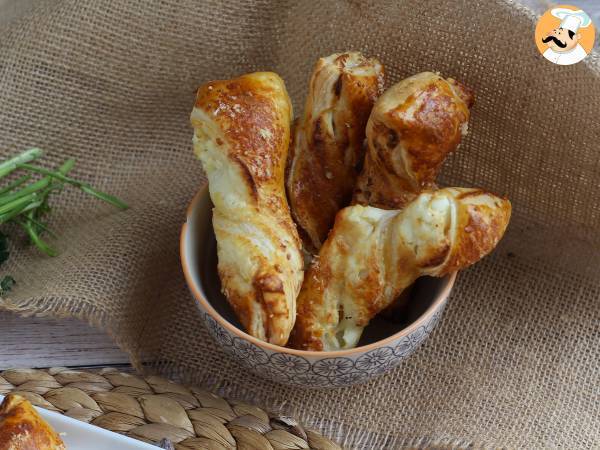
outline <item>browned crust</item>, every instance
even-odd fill
[[[300,251],[301,243],[285,197],[284,177],[290,136],[291,104],[282,79],[274,73],[263,72],[244,75],[234,79],[214,81],[205,84],[198,89],[195,106],[210,117],[214,125],[218,127],[224,138],[215,140],[219,149],[225,153],[232,165],[238,165],[241,181],[248,187],[248,191],[255,204],[257,215],[267,215],[271,220],[270,225],[282,228],[295,244],[295,249],[288,249],[281,243],[283,256],[290,251]],[[272,261],[259,254],[244,256],[256,258],[258,269],[251,280],[252,290],[242,294],[235,289],[237,274],[224,264],[219,263],[219,271],[224,293],[243,326],[252,334],[252,323],[257,321],[255,306],[259,306],[259,319],[263,326],[267,341],[277,345],[285,345],[291,326],[294,322],[284,288],[284,277],[288,276]],[[272,239],[274,244],[278,243],[276,234],[269,228],[263,232]],[[208,125],[201,121],[195,121],[192,115],[192,123],[197,129]],[[243,236],[233,237],[244,240]],[[287,323],[287,330],[282,326]]]
[[[308,250],[316,251],[324,241],[333,224],[337,212],[350,203],[355,183],[363,163],[365,150],[363,144],[365,137],[365,127],[375,100],[381,92],[383,72],[372,76],[355,76],[344,69],[345,60],[349,58],[349,54],[341,54],[334,62],[341,73],[332,87],[333,93],[341,107],[334,106],[317,117],[312,117],[307,113],[313,106],[307,101],[304,118],[295,125],[292,145],[294,149],[290,161],[294,158],[293,169],[288,172],[287,190],[293,215],[302,230],[301,235],[309,239],[303,239]],[[322,58],[316,65],[311,79],[310,88],[312,92],[318,89],[315,80],[324,68],[325,63]],[[332,114],[333,135],[329,133],[329,114]],[[364,58],[362,64],[374,65],[374,61]],[[302,139],[298,140],[298,134],[302,134]]]
[[[0,406],[0,450],[65,450],[64,445],[58,434],[41,417],[33,407],[30,402],[21,396],[13,394],[8,394]]]
[[[335,272],[331,265],[331,256],[335,254],[343,256],[350,255],[353,251],[352,245],[344,237],[351,233],[346,228],[345,209],[337,214],[334,225],[328,238],[320,250],[319,256],[314,258],[304,277],[304,282],[297,300],[297,318],[288,343],[290,347],[302,350],[317,351],[324,351],[323,339],[325,326],[339,316],[344,317],[343,304],[340,309],[328,310],[324,296],[325,290],[333,284],[340,281],[340,274]],[[379,282],[379,263],[376,249],[372,249],[364,259],[365,267],[370,268],[366,271],[366,276],[358,282],[352,284],[351,288],[347,286],[351,297],[356,300],[354,306],[356,323],[365,327],[374,315],[381,311],[382,307],[377,301],[384,288]]]
[[[469,120],[469,109],[473,103],[473,94],[468,88],[452,79],[446,80],[432,74],[431,81],[422,86],[393,108],[386,110],[379,101],[375,104],[367,128],[367,134],[369,147],[365,162],[365,166],[358,180],[354,195],[354,202],[386,209],[400,209],[424,190],[435,188],[435,179],[447,155],[456,150],[462,139],[463,127]],[[408,163],[408,173],[398,170],[399,162],[403,157]]]
[[[290,335],[288,346],[300,350],[323,351],[323,329],[318,312],[323,306],[323,293],[325,288],[329,282],[330,276],[330,270],[327,268],[322,268],[318,260],[315,258],[305,276],[303,285],[297,300],[297,316],[295,325]]]
[[[505,232],[511,217],[511,203],[505,198],[496,200],[496,205],[493,209],[486,205],[459,204],[458,215],[458,228],[457,239],[453,246],[451,254],[440,272],[440,276],[462,269],[478,261],[494,249]],[[478,195],[476,190],[472,195]],[[484,191],[479,191],[480,196]],[[462,196],[463,200],[468,196]]]
[[[281,202],[282,196],[268,196],[269,192],[283,185],[290,134],[289,126],[291,109],[283,83],[277,75],[271,73],[272,81],[249,74],[230,80],[212,81],[200,87],[197,92],[195,106],[212,115],[215,121],[223,131],[227,140],[231,147],[228,156],[232,162],[240,167],[250,191],[257,195],[261,192],[268,194],[260,196],[265,205],[273,211],[288,210],[287,202]]]
[[[433,195],[446,195],[457,212],[455,222],[449,222],[442,239],[424,255],[418,258],[412,246],[406,245],[402,239],[394,240],[393,235],[399,232],[397,226],[401,224],[403,211],[399,211],[397,218],[387,222],[388,228],[382,229],[378,239],[384,247],[383,254],[378,254],[376,248],[370,248],[366,257],[361,260],[360,272],[366,273],[358,282],[344,283],[343,291],[346,301],[350,299],[357,313],[354,324],[365,327],[373,317],[392,304],[392,300],[420,276],[424,275],[441,276],[466,268],[492,251],[503,235],[510,219],[511,206],[509,201],[478,189],[460,190],[450,188]],[[350,235],[353,241],[361,238],[344,218],[351,207],[343,210],[338,214],[333,230],[306,275],[304,284],[297,301],[298,317],[288,345],[295,349],[322,351],[324,347],[324,334],[332,316],[344,313],[337,310],[328,311],[332,306],[325,303],[326,291],[345,276],[344,271],[335,273],[330,263],[335,258],[339,267],[343,267],[345,259],[352,251],[346,240]],[[391,305],[388,315],[394,315],[399,307]],[[391,292],[384,294],[384,290],[392,288]],[[398,245],[389,245],[391,241],[396,241]],[[418,216],[412,220],[422,220]],[[385,275],[382,280],[380,270]]]
[[[224,80],[209,82],[199,88],[197,92],[195,107],[199,108],[214,115],[216,121],[225,132],[229,142],[234,147],[232,153],[245,165],[255,182],[271,180],[281,174],[277,171],[272,169],[283,165],[286,155],[281,155],[278,150],[289,137],[286,127],[281,123],[281,111],[274,99],[281,94],[273,87],[250,75],[244,75],[232,80]]]
[[[448,244],[437,249],[432,255],[419,265],[419,267],[424,269],[437,267],[441,264],[446,260],[451,249],[450,245]]]
[[[467,106],[469,109],[473,107],[475,99],[473,90],[468,87],[462,83],[452,78],[448,78],[447,80],[453,87],[459,96]]]

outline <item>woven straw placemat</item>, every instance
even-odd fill
[[[104,368],[96,371],[80,370],[58,367],[46,370],[24,369],[13,369],[0,372],[0,394],[17,393],[29,399],[33,405],[64,414],[73,418],[150,443],[159,444],[161,440],[167,439],[179,450],[223,450],[227,449],[250,450],[308,449],[321,450],[338,450],[342,448],[317,432],[306,428],[292,417],[270,414],[258,407],[247,403],[228,400],[206,390],[179,384],[158,376],[143,377],[113,368]]]

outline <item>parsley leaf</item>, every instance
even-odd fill
[[[12,289],[12,288],[16,283],[16,282],[12,276],[8,275],[3,277],[0,281],[0,296],[4,295]]]

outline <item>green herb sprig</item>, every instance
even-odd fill
[[[0,187],[0,225],[14,223],[21,227],[29,237],[30,241],[42,252],[50,256],[56,256],[59,252],[42,239],[41,235],[45,233],[53,236],[44,220],[51,210],[48,202],[51,194],[62,191],[65,185],[71,185],[122,210],[127,209],[128,205],[116,197],[100,191],[85,183],[72,178],[67,175],[75,165],[75,159],[69,159],[56,169],[52,170],[32,164],[36,160],[43,156],[43,151],[38,148],[33,148],[0,163],[0,181],[16,172],[23,172],[23,175]],[[6,234],[0,232],[0,265],[9,257],[7,238]],[[0,282],[0,295],[9,290],[15,282],[10,276],[5,276]],[[34,181],[35,176],[39,178]]]

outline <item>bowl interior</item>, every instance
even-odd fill
[[[203,189],[192,204],[188,213],[187,239],[185,240],[183,249],[192,281],[215,310],[226,320],[242,331],[244,331],[236,317],[226,298],[221,291],[221,285],[217,269],[217,249],[216,240],[212,226],[212,203],[209,197],[207,189]],[[408,301],[404,302],[404,306],[387,317],[381,316],[374,318],[366,328],[357,346],[367,345],[383,339],[401,331],[424,314],[426,310],[436,302],[450,281],[451,275],[443,278],[423,277],[417,280],[410,291]]]

